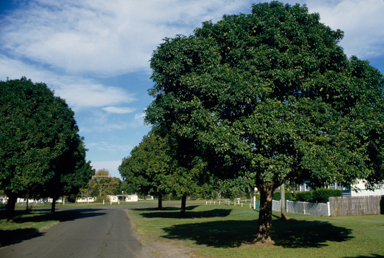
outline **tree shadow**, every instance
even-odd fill
[[[28,228],[26,229],[6,230],[0,230],[0,247],[2,247],[14,244],[21,242],[25,240],[31,239],[35,237],[42,236],[44,233],[39,232],[37,229],[33,228]]]
[[[178,212],[180,209],[172,207],[161,211],[154,209],[136,209],[144,212],[140,214],[145,218],[180,218],[180,213]],[[190,211],[193,209],[187,209],[189,210],[183,218],[183,219],[200,218],[224,217],[225,217],[230,214],[231,210],[229,209],[217,209],[206,211]]]
[[[371,254],[368,256],[361,256],[347,257],[343,257],[346,258],[384,258],[384,255],[375,254]]]
[[[353,238],[351,235],[353,230],[347,228],[339,227],[333,225],[328,222],[322,221],[311,221],[297,220],[291,219],[286,221],[279,220],[275,220],[273,223],[272,233],[273,239],[277,245],[289,248],[297,248],[318,247],[327,246],[326,241],[341,242],[346,241]]]
[[[256,237],[258,222],[257,220],[254,221],[221,221],[198,223],[176,225],[163,229],[168,234],[161,236],[168,239],[179,240],[189,239],[193,241],[197,244],[215,247],[222,247],[227,248],[238,247],[245,243],[252,242]],[[327,222],[315,221],[298,221],[291,220],[287,221],[273,221],[272,238],[278,245],[288,248],[318,247],[327,246],[326,241],[338,241],[336,242],[346,241],[351,238],[351,230],[344,228],[334,226]]]
[[[85,209],[80,211],[78,210],[73,210],[63,211],[52,213],[35,212],[17,211],[15,215],[16,215],[12,222],[17,224],[26,223],[37,223],[47,221],[59,221],[61,222],[91,217],[104,215],[106,213],[100,212],[96,212],[101,209]],[[27,227],[29,228],[9,229],[0,229],[0,247],[2,247],[14,244],[30,239],[44,235],[44,233],[33,227]]]

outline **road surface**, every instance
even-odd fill
[[[149,257],[131,229],[131,224],[124,210],[120,208],[116,209],[112,208],[95,208],[83,209],[80,215],[71,220],[61,222],[46,230],[41,231],[38,235],[22,242],[4,247],[0,249],[0,258],[15,257],[53,257],[57,258],[78,257],[84,258],[89,257]]]

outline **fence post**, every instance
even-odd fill
[[[327,204],[327,208],[328,212],[327,210],[328,216],[332,215],[330,213],[330,203],[328,200]]]

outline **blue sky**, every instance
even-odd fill
[[[96,169],[107,168],[113,176],[119,177],[118,167],[134,146],[138,145],[151,128],[143,122],[145,108],[149,105],[152,99],[146,91],[153,86],[149,64],[152,53],[165,37],[174,37],[178,34],[189,35],[204,21],[211,20],[216,23],[225,14],[250,13],[252,4],[266,1],[230,0],[156,0],[134,0],[130,1],[118,0],[54,0],[0,0],[0,80],[20,79],[23,75],[35,82],[44,82],[59,96],[65,99],[69,105],[75,112],[75,117],[88,150],[87,157]],[[321,22],[335,29],[344,30],[344,38],[340,44],[348,56],[354,55],[361,59],[367,60],[384,74],[384,0],[313,0],[311,1],[282,1],[290,4],[305,3],[311,13],[316,12],[320,14]]]

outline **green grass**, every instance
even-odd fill
[[[351,217],[322,217],[287,213],[291,220],[285,221],[279,220],[280,215],[277,211],[273,213],[274,217],[272,233],[272,237],[276,244],[272,246],[265,246],[249,244],[256,236],[258,212],[245,207],[221,205],[188,206],[187,218],[179,219],[179,209],[174,207],[159,211],[154,209],[144,209],[128,210],[133,217],[132,222],[136,231],[147,241],[172,241],[182,246],[192,248],[195,254],[205,257],[325,257],[384,257],[384,215],[357,216]]]
[[[80,213],[76,211],[60,211],[52,214],[52,213],[44,211],[34,211],[30,212],[22,211],[16,211],[15,218],[12,220],[8,220],[5,218],[0,218],[0,247],[12,244],[40,235],[41,230],[52,226],[62,221],[68,220]]]

